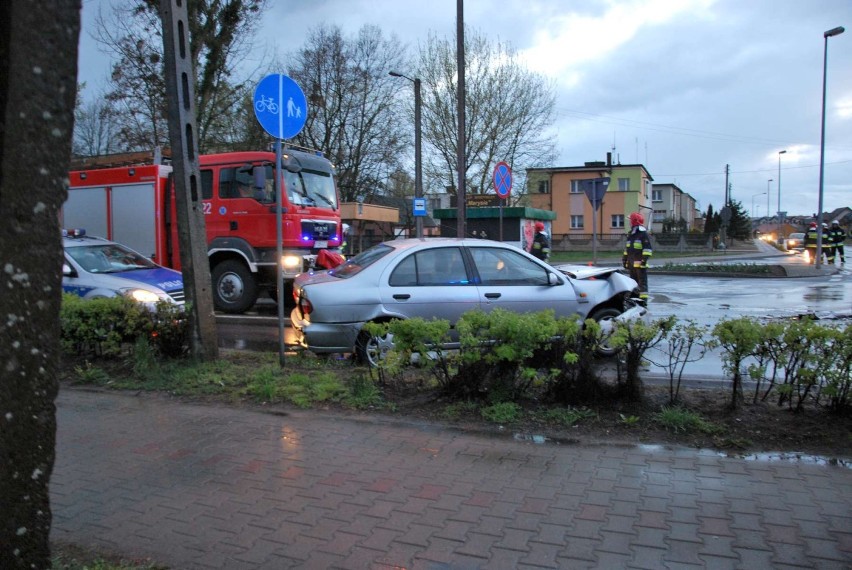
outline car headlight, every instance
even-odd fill
[[[142,289],[129,289],[124,293],[135,301],[142,303],[156,303],[161,299],[158,295],[150,291]]]

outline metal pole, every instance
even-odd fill
[[[770,213],[770,194],[771,196],[770,188],[770,184],[773,180],[774,179],[769,179],[767,183],[767,193],[766,191],[767,199],[767,205],[766,216],[769,217]]]
[[[421,81],[418,77],[414,79],[415,99],[415,198],[423,198],[422,177],[421,116],[421,107],[422,103],[421,96]],[[423,237],[423,216],[416,216],[416,236],[418,239]]]
[[[457,0],[457,70],[458,74],[457,101],[458,128],[457,137],[457,176],[458,180],[457,191],[457,237],[462,238],[466,237],[466,183],[465,179],[466,171],[465,165],[466,161],[465,136],[465,66],[464,41],[463,0]]]
[[[415,94],[415,199],[423,198],[422,179],[422,126],[421,111],[422,107],[421,88],[421,81],[418,77],[413,79],[403,74],[396,71],[389,71],[390,76],[403,78],[413,82]],[[423,238],[423,229],[422,216],[415,216],[416,232],[416,238]]]
[[[821,268],[822,244],[823,203],[824,183],[824,157],[825,135],[825,116],[826,98],[827,52],[828,38],[837,35],[841,34],[846,30],[842,27],[837,27],[824,32],[824,62],[823,75],[822,98],[821,133],[820,158],[819,181],[818,206],[817,219],[817,242],[815,268]]]
[[[279,364],[283,369],[285,362],[285,354],[284,347],[285,343],[284,320],[284,294],[283,271],[281,261],[283,257],[283,239],[282,216],[283,209],[282,166],[282,141],[278,138],[275,143],[276,155],[276,162],[274,172],[275,180],[274,185],[277,203],[276,208],[276,228],[277,232],[276,247],[276,266],[278,317],[278,332]]]
[[[782,233],[782,225],[781,202],[781,155],[787,152],[786,149],[778,152],[778,178],[777,191],[778,195],[777,204],[778,228],[776,239],[776,243],[781,243]]]

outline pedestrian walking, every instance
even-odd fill
[[[817,243],[819,232],[816,222],[811,222],[807,232],[806,231],[804,241],[805,251],[808,256],[808,260],[809,264],[815,265],[817,249]]]
[[[640,212],[630,213],[629,220],[631,225],[622,259],[622,264],[624,268],[629,270],[630,276],[639,283],[640,299],[646,304],[649,297],[647,275],[648,262],[653,253],[650,239],[647,230],[644,226],[644,218]]]
[[[828,235],[834,249],[834,254],[835,258],[839,258],[839,263],[845,265],[845,249],[844,245],[846,238],[846,231],[840,227],[839,220],[833,220]]]
[[[551,251],[551,246],[549,237],[545,231],[545,226],[543,222],[535,222],[535,232],[530,253],[537,258],[543,261],[547,262],[549,259]]]

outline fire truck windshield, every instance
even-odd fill
[[[335,188],[333,180],[330,173],[304,169],[300,173],[308,198],[321,205],[330,207],[335,210],[337,209],[337,200]]]

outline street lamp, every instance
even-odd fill
[[[772,179],[768,179],[767,184],[767,193],[766,191],[767,199],[767,207],[766,216],[769,217],[770,207],[770,183],[774,180]]]
[[[781,155],[786,153],[788,151],[786,149],[778,152],[778,177],[777,190],[778,194],[777,207],[778,225],[778,229],[776,239],[776,243],[781,243],[782,224],[781,203],[780,201],[781,197]]]
[[[395,71],[390,71],[389,75],[395,77],[399,77],[407,79],[414,83],[415,99],[415,199],[423,198],[422,185],[422,165],[421,142],[421,81],[418,77],[413,79],[405,75]],[[415,216],[416,228],[416,238],[423,238],[423,223],[422,216]]]
[[[751,210],[752,218],[755,218],[755,198],[762,195],[767,194],[765,191],[764,193],[760,193],[753,195],[752,196],[752,205]]]
[[[821,268],[822,246],[823,231],[822,233],[823,213],[824,173],[825,120],[826,85],[827,65],[827,54],[828,38],[841,34],[846,30],[842,27],[837,27],[824,32],[824,59],[822,101],[821,136],[820,159],[819,182],[818,210],[817,215],[817,242],[815,268]]]

